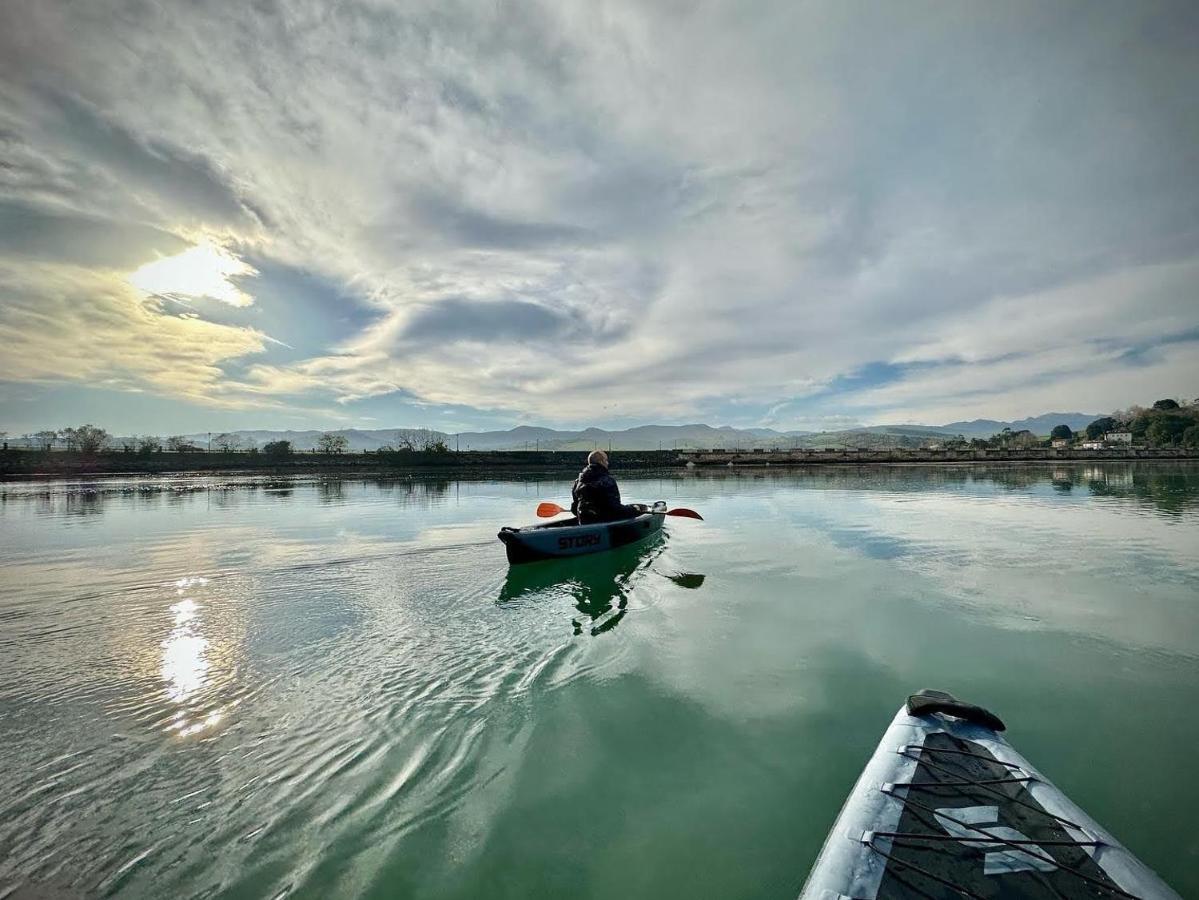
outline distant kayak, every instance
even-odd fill
[[[855,785],[825,843],[801,895],[801,900],[905,900],[909,898],[1055,898],[1178,900],[1178,895],[1017,753],[1000,734],[1005,725],[993,714],[941,692],[925,691],[912,696],[895,717]]]
[[[660,532],[666,513],[666,503],[660,502],[646,512],[633,518],[596,524],[580,525],[575,517],[518,528],[504,527],[497,535],[505,546],[509,563],[518,564],[590,554],[628,545],[642,540]]]

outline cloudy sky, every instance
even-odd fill
[[[11,434],[91,420],[122,432],[268,427],[429,426],[449,431],[537,423],[570,426],[692,421],[797,428],[1105,410],[1199,390],[1199,3],[1110,0],[697,3],[257,0],[246,2],[0,0],[0,427]]]

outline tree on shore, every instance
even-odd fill
[[[244,449],[244,443],[241,437],[235,434],[229,433],[221,433],[212,439],[214,444],[218,451],[225,452],[236,452]]]
[[[268,442],[263,446],[262,450],[265,455],[274,459],[283,459],[291,456],[293,451],[291,443],[286,440],[279,440],[277,441]]]
[[[317,441],[317,451],[328,455],[343,453],[349,448],[349,440],[343,435],[327,432],[321,434]]]
[[[1195,427],[1192,419],[1185,416],[1169,413],[1165,413],[1154,417],[1145,430],[1145,437],[1152,445],[1161,446],[1171,446],[1180,442],[1188,429]]]
[[[166,447],[169,451],[178,453],[185,452],[195,452],[200,450],[199,447],[191,443],[182,435],[174,435],[167,438],[166,443]]]
[[[47,452],[53,448],[59,437],[58,432],[51,430],[42,430],[32,435],[30,439],[34,442],[30,445]]]
[[[137,439],[137,449],[140,454],[147,455],[161,451],[163,446],[161,439],[156,436],[150,435],[146,435]]]
[[[1063,439],[1068,440],[1073,438],[1074,433],[1068,425],[1060,424],[1053,428],[1050,435],[1051,439]]]
[[[1090,440],[1098,440],[1106,433],[1116,428],[1119,423],[1115,418],[1109,416],[1096,419],[1087,426],[1085,431],[1086,437]]]
[[[440,452],[448,451],[448,447],[445,443],[445,435],[438,432],[425,429],[398,429],[394,432],[395,448],[401,451]]]
[[[59,433],[65,443],[68,450],[72,450],[87,454],[93,454],[105,448],[109,441],[109,436],[106,430],[90,424],[86,424],[73,428],[65,428]]]

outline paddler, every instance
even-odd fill
[[[608,468],[609,458],[605,451],[597,449],[589,454],[585,468],[581,471],[573,486],[571,512],[576,515],[580,524],[590,524],[631,518],[645,511],[641,507],[622,504],[619,488]]]

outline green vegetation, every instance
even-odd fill
[[[1001,432],[988,438],[973,438],[966,445],[964,441],[960,445],[952,443],[947,446],[952,448],[959,446],[975,449],[1028,449],[1041,446],[1045,443],[1029,430],[1023,430],[1013,431],[1009,428],[1004,428]],[[1067,426],[1058,426],[1059,429]]]
[[[975,438],[967,442],[960,437],[943,443],[946,448],[1003,449],[1016,449],[1048,446],[1055,440],[1077,441],[1083,438],[1089,441],[1101,441],[1112,432],[1129,432],[1134,443],[1154,447],[1199,447],[1199,400],[1181,401],[1164,399],[1156,401],[1151,408],[1135,406],[1096,419],[1088,424],[1084,432],[1074,432],[1067,424],[1059,424],[1052,429],[1048,437],[1043,439],[1026,430],[1013,432],[1009,427],[989,438]]]
[[[1087,439],[1098,440],[1108,433],[1115,431],[1129,431],[1134,442],[1156,447],[1199,446],[1199,400],[1180,401],[1170,398],[1157,400],[1150,408],[1136,406],[1093,421],[1086,429]]]
[[[1088,425],[1085,432],[1087,439],[1092,440],[1097,440],[1102,438],[1105,433],[1116,429],[1119,423],[1114,417],[1103,417],[1092,422]]]
[[[293,449],[291,443],[286,440],[280,440],[266,443],[262,449],[263,454],[272,459],[277,460],[285,459],[289,457],[293,454]]]

